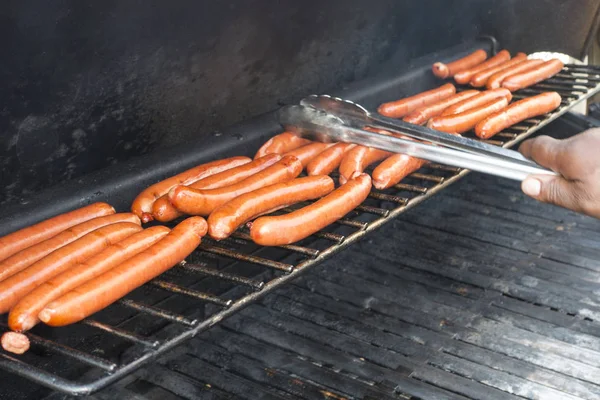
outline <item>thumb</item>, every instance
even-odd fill
[[[577,194],[577,189],[574,182],[569,181],[560,176],[542,175],[533,175],[526,178],[521,185],[522,191],[527,195],[539,201],[556,205],[576,211],[581,208],[580,200]]]

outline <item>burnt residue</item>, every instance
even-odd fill
[[[343,0],[270,3],[257,0],[202,2],[188,0],[172,3],[157,1],[108,1],[92,4],[73,0],[45,3],[22,1],[6,1],[0,14],[0,54],[3,60],[0,69],[0,126],[1,202],[26,199],[28,194],[136,156],[185,142],[208,140],[212,131],[268,111],[312,93],[333,91],[380,71],[381,64],[393,60],[400,68],[415,59],[484,34],[494,35],[509,48],[526,51],[553,50],[578,55],[598,6],[596,1],[556,0],[517,1],[433,0],[415,2],[387,0],[375,1]]]

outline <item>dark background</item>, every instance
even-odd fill
[[[0,116],[1,204],[118,162],[183,142],[210,140],[210,132],[273,109],[279,105],[303,95],[338,89],[350,82],[376,73],[380,65],[394,59],[400,64],[483,35],[494,35],[509,51],[560,51],[580,58],[599,6],[598,0],[424,0],[416,1],[380,0],[276,1],[256,0],[224,1],[139,1],[129,0],[84,2],[74,1],[5,1],[0,12]]]

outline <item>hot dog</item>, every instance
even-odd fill
[[[257,244],[265,246],[274,246],[290,244],[303,239],[318,231],[346,215],[367,198],[371,188],[371,178],[366,174],[358,174],[343,185],[326,196],[312,204],[287,214],[279,216],[263,216],[251,223],[250,235]]]
[[[290,132],[284,132],[284,133],[277,135],[265,142],[257,152],[254,158],[256,159],[269,154],[283,154],[310,143],[310,141],[302,138]]]
[[[248,178],[230,186],[209,190],[204,190],[194,189],[183,186],[177,186],[169,192],[169,199],[172,205],[181,212],[191,215],[200,215],[207,216],[217,207],[242,194],[273,184],[290,180],[298,176],[302,171],[302,165],[296,157],[290,156],[285,156],[280,161],[273,165]]]
[[[433,117],[428,123],[428,127],[443,132],[455,134],[461,134],[472,129],[481,121],[490,115],[504,109],[509,104],[505,97],[501,97],[479,107],[473,108],[458,114],[446,116]]]
[[[334,171],[340,164],[342,159],[347,152],[356,146],[355,144],[345,143],[336,143],[334,146],[330,147],[325,150],[312,160],[309,163],[306,168],[308,175],[327,175]]]
[[[362,146],[357,146],[346,153],[340,164],[339,171],[340,175],[339,180],[340,184],[345,184],[350,178],[352,176],[357,173],[361,173],[370,165],[391,156],[393,153],[373,148]]]
[[[488,78],[486,85],[486,89],[496,89],[501,87],[502,82],[506,77],[520,73],[526,71],[544,63],[544,60],[526,60],[520,62],[514,66],[503,69],[497,72]]]
[[[281,159],[280,154],[270,154],[263,157],[256,159],[251,162],[209,176],[192,183],[189,187],[196,189],[213,189],[228,186],[234,184],[251,176],[272,165]],[[171,221],[182,215],[170,202],[167,195],[162,195],[154,204],[152,208],[153,217],[158,221],[165,222]]]
[[[62,295],[109,270],[119,265],[126,260],[151,246],[170,232],[169,228],[162,226],[154,226],[134,234],[112,245],[86,260],[61,273],[45,282],[23,297],[10,311],[8,321],[10,329],[20,332],[29,330],[39,322],[38,315],[43,308],[49,303]]]
[[[496,66],[491,67],[473,75],[470,81],[470,85],[474,87],[481,87],[485,86],[489,78],[494,74],[504,69],[512,67],[523,61],[527,59],[527,55],[524,53],[519,53],[511,59]]]
[[[64,326],[81,320],[113,303],[133,290],[166,271],[185,259],[192,252],[197,248],[207,231],[206,221],[200,217],[192,217],[183,221],[164,237],[147,249],[139,253],[117,266],[76,288],[48,304],[39,314],[39,319],[50,326]]]
[[[213,211],[208,218],[208,231],[210,236],[217,240],[221,240],[227,238],[242,224],[260,215],[266,214],[299,202],[319,198],[331,192],[335,186],[333,180],[327,176],[309,176],[265,187],[242,195],[224,204]]]
[[[407,115],[416,109],[425,106],[438,102],[455,94],[457,89],[452,84],[448,83],[437,88],[395,101],[382,104],[378,107],[378,112],[382,115],[393,118],[401,118]]]
[[[431,118],[440,114],[449,107],[462,101],[481,93],[476,90],[467,90],[460,93],[458,93],[450,97],[428,106],[420,107],[402,119],[406,122],[418,125],[424,124]]]
[[[475,130],[476,135],[482,139],[488,139],[504,129],[524,120],[548,113],[559,107],[561,102],[561,96],[555,92],[546,92],[541,94],[518,101],[511,104],[505,109],[491,115],[476,125]]]
[[[333,146],[335,144],[329,144],[317,142],[314,142],[301,147],[284,154],[287,156],[293,156],[299,159],[304,169],[307,165],[311,161],[329,147]]]
[[[484,91],[475,96],[471,97],[453,105],[442,112],[440,116],[447,116],[462,113],[468,110],[479,107],[499,98],[504,97],[509,103],[512,99],[512,95],[510,91],[503,88]]]
[[[16,354],[22,354],[29,350],[30,346],[30,342],[27,336],[20,333],[12,332],[6,332],[2,335],[1,342],[3,349],[9,352]]]
[[[170,189],[178,185],[188,185],[200,179],[250,162],[252,160],[247,157],[233,157],[227,159],[215,161],[200,165],[150,186],[138,195],[132,204],[131,211],[135,214],[145,223],[152,221],[152,207],[155,201],[162,196],[168,193]]]
[[[564,65],[559,59],[553,59],[531,69],[506,77],[502,82],[502,87],[509,89],[510,91],[514,91],[528,87],[551,77],[557,74],[563,69]]]
[[[71,227],[97,217],[113,214],[115,213],[114,208],[108,204],[104,203],[95,203],[57,216],[12,233],[0,238],[0,262],[16,253],[31,246],[46,240]]]
[[[468,84],[472,77],[478,73],[487,69],[499,65],[511,59],[510,54],[507,50],[502,50],[486,61],[469,69],[460,72],[454,75],[455,81],[460,84]]]
[[[122,222],[98,228],[73,242],[57,250],[23,270],[0,282],[0,314],[7,312],[26,294],[49,279],[94,255],[111,245],[141,230],[140,226],[132,223]]]
[[[381,190],[386,189],[398,183],[407,176],[422,167],[427,161],[403,154],[394,154],[385,160],[375,168],[372,174],[373,182],[373,186]]]
[[[473,67],[485,61],[487,57],[487,53],[483,50],[479,49],[467,56],[447,64],[439,62],[434,63],[432,67],[433,74],[438,78],[445,79],[449,77],[453,77],[456,73]]]
[[[135,215],[130,213],[120,213],[96,218],[71,227],[51,238],[23,250],[6,259],[0,263],[0,282],[31,265],[51,253],[60,248],[101,227],[120,222],[129,222],[141,225],[139,218]]]

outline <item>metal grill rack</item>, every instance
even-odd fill
[[[123,377],[240,310],[337,252],[349,246],[367,234],[461,178],[470,171],[441,165],[430,164],[405,179],[402,183],[383,191],[373,190],[368,199],[348,216],[322,231],[296,244],[271,248],[263,248],[252,243],[246,231],[240,230],[227,240],[217,243],[207,238],[188,260],[99,313],[81,323],[58,329],[38,326],[28,335],[32,344],[31,350],[21,357],[0,352],[0,368],[56,390],[75,395],[92,393]],[[517,99],[547,91],[558,91],[564,99],[560,108],[545,116],[525,121],[495,136],[489,143],[509,148],[568,111],[575,105],[600,91],[600,67],[566,65],[561,73],[550,79],[514,94]],[[76,381],[62,375],[62,363],[82,365]],[[3,331],[7,329],[5,320],[1,323]]]

